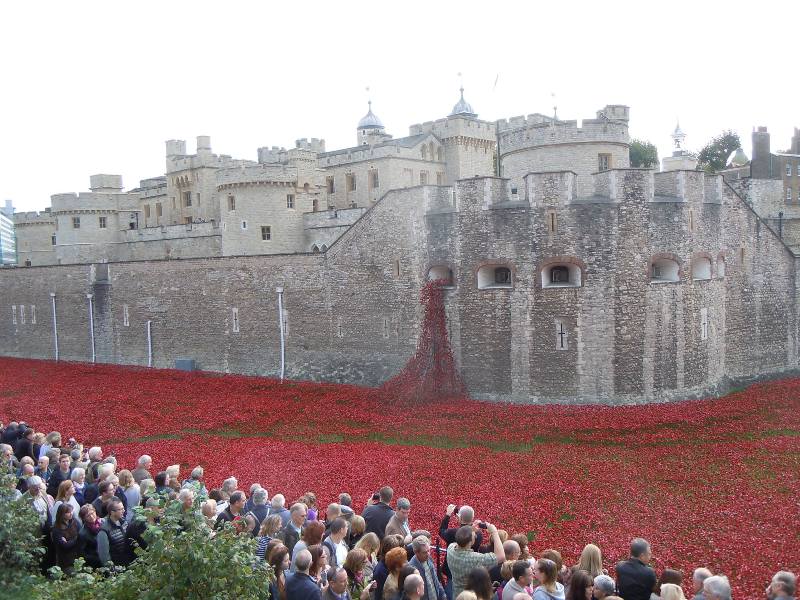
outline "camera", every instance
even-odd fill
[[[378,501],[380,500],[380,496],[377,492],[372,495],[372,501]]]
[[[483,522],[480,522],[478,525],[479,528],[482,529],[487,529],[487,524]]]

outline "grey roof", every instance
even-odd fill
[[[406,148],[412,148],[431,134],[426,133],[416,135],[392,139],[371,146],[375,148],[393,146],[398,146]],[[332,156],[352,152],[359,152],[370,148],[370,146],[360,145],[358,146],[335,150],[319,154],[320,157]]]
[[[368,102],[369,108],[368,113],[360,120],[358,124],[357,129],[383,129],[384,126],[380,119],[372,112],[371,107],[371,101]]]
[[[474,111],[472,107],[469,103],[465,101],[463,93],[465,88],[461,87],[460,90],[461,95],[460,100],[456,103],[450,116],[461,115],[473,117],[477,117],[477,115]]]

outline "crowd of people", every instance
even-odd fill
[[[143,454],[133,470],[120,469],[114,455],[105,456],[101,447],[85,448],[72,437],[63,444],[59,432],[39,433],[23,422],[0,426],[2,466],[17,477],[11,480],[15,501],[29,505],[39,521],[46,550],[43,569],[56,565],[69,574],[79,556],[91,567],[125,567],[137,558],[135,548],[147,549],[146,532],[166,510],[191,515],[206,528],[210,539],[226,528],[255,539],[253,561],[264,561],[272,567],[274,579],[270,584],[270,600],[686,600],[683,588],[692,588],[691,600],[732,600],[728,577],[699,566],[687,582],[679,570],[664,569],[659,577],[651,566],[651,545],[641,537],[631,541],[629,558],[616,564],[613,578],[605,568],[600,547],[587,543],[575,565],[567,566],[556,549],[546,549],[535,556],[524,533],[511,534],[476,518],[472,507],[448,505],[436,533],[412,528],[411,503],[407,498],[394,498],[394,491],[386,485],[368,499],[359,514],[346,491],[322,511],[315,494],[309,491],[288,506],[285,497],[254,483],[245,494],[234,476],[225,480],[220,488],[206,489],[203,467],[195,467],[184,480],[176,464],[152,475],[152,457]],[[768,600],[795,598],[797,577],[788,571],[777,571],[764,592]]]

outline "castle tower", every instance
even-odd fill
[[[628,168],[630,163],[630,140],[628,131],[629,107],[622,105],[607,105],[596,113],[596,118],[582,120],[579,127],[578,120],[565,120],[538,113],[496,121],[499,152],[500,175],[511,180],[512,189],[524,187],[524,176],[530,173],[554,171],[573,171],[577,176],[577,196],[590,196],[594,191],[593,174],[611,169]]]
[[[434,121],[431,131],[441,140],[445,150],[446,172],[446,185],[452,185],[456,180],[478,176],[490,176],[495,174],[494,164],[496,145],[496,129],[494,123],[479,120],[477,114],[471,104],[464,99],[463,84],[460,88],[460,97],[447,118]]]
[[[372,112],[371,105],[371,99],[368,102],[368,112],[359,122],[357,128],[357,143],[359,146],[366,145],[372,145],[383,141],[392,137],[385,133],[385,128],[381,120]]]
[[[681,128],[678,120],[675,130],[671,134],[674,150],[672,156],[662,158],[662,171],[696,170],[697,166],[697,159],[690,155],[685,148],[685,143],[686,135]]]
[[[755,179],[768,179],[774,176],[771,152],[770,149],[770,135],[766,126],[759,126],[752,134],[752,155],[750,176]]]

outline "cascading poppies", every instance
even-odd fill
[[[225,477],[236,475],[243,490],[255,482],[292,500],[311,489],[323,508],[344,490],[352,494],[357,511],[378,487],[387,483],[412,502],[411,525],[435,531],[447,503],[472,504],[479,516],[513,533],[527,533],[535,555],[547,548],[559,548],[568,563],[575,562],[584,544],[592,541],[602,548],[607,569],[625,556],[631,538],[642,535],[652,542],[656,569],[677,568],[689,579],[695,566],[706,566],[731,577],[736,598],[760,598],[771,575],[779,569],[800,571],[800,537],[796,534],[800,493],[800,379],[789,379],[757,385],[723,398],[646,406],[526,406],[485,403],[467,399],[419,401],[430,388],[426,375],[409,384],[411,403],[398,402],[377,389],[250,377],[0,358],[0,422],[23,418],[43,432],[54,430],[116,453],[121,467],[132,468],[141,453],[153,455],[156,470],[177,462],[185,471],[202,464],[209,486],[218,486]],[[422,374],[446,372],[419,359]],[[422,355],[434,360],[421,342]]]
[[[428,281],[420,293],[420,302],[424,308],[424,314],[416,351],[402,371],[385,383],[380,389],[387,400],[421,403],[465,398],[469,397],[466,388],[456,367],[448,335],[442,288],[446,280]]]

